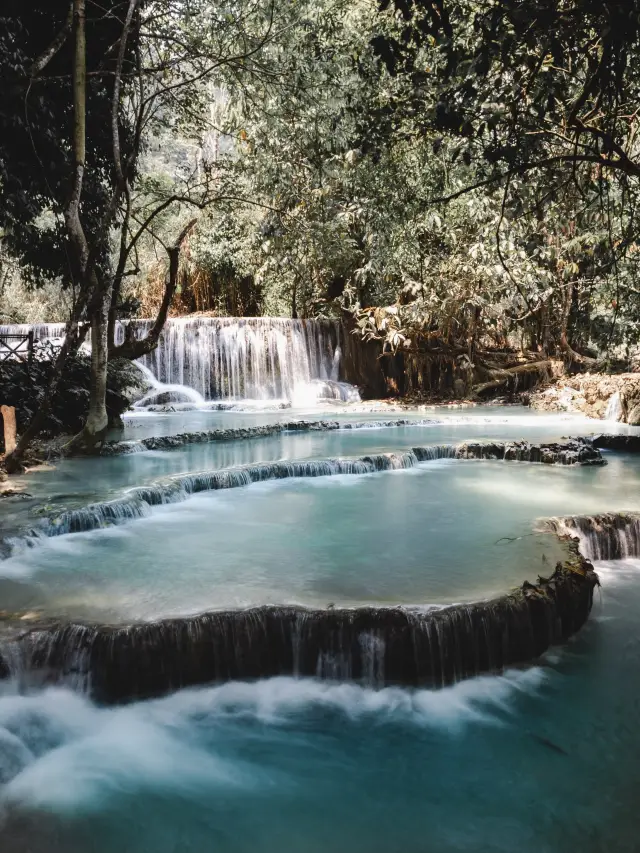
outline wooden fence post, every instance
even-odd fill
[[[16,438],[17,434],[16,421],[16,412],[15,407],[6,405],[0,405],[0,412],[2,416],[4,428],[4,434],[5,454],[7,455],[15,449],[17,441]]]

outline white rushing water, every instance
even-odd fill
[[[134,408],[144,409],[148,406],[156,403],[160,400],[167,402],[174,402],[192,404],[196,406],[200,406],[204,404],[205,400],[199,392],[192,388],[179,384],[168,384],[158,381],[151,370],[140,361],[138,365],[144,376],[150,386],[150,390],[139,400],[135,403]]]
[[[206,399],[252,399],[291,400],[300,396],[349,400],[359,397],[352,387],[339,382],[342,358],[341,329],[339,323],[281,318],[232,318],[189,317],[172,319],[167,322],[156,350],[141,360],[160,382],[194,388]],[[146,321],[138,321],[138,334],[144,334],[147,327]]]
[[[240,400],[286,401],[298,405],[309,405],[321,400],[356,403],[361,398],[355,387],[341,380],[343,369],[343,330],[339,322],[266,317],[260,318],[185,317],[168,319],[155,350],[139,362],[156,383],[147,403],[153,405],[160,393],[171,394],[170,401],[200,405],[209,400],[235,401]],[[60,340],[64,334],[64,323],[0,326],[0,334],[27,334],[33,329],[35,341]],[[131,321],[139,338],[144,336],[152,325],[150,320]],[[116,342],[124,341],[125,325],[120,323],[116,326]]]
[[[637,733],[639,643],[635,641],[640,603],[640,564],[628,524],[614,531],[626,559],[595,564],[602,581],[589,622],[568,646],[548,652],[537,666],[463,681],[438,691],[282,677],[183,689],[162,698],[109,708],[67,687],[41,689],[8,680],[0,684],[0,850],[4,853],[195,853],[211,849],[225,853],[321,853],[329,849],[359,853],[432,850],[438,853],[541,853],[636,851],[635,795],[640,783],[640,746]],[[555,561],[544,536],[532,534],[537,517],[556,514],[594,560],[614,538],[595,537],[601,516],[571,521],[567,514],[639,509],[640,458],[609,452],[607,467],[559,467],[437,459],[406,468],[415,445],[475,438],[555,438],[588,430],[586,421],[513,410],[475,410],[474,417],[441,414],[446,423],[277,435],[258,442],[209,443],[181,448],[175,453],[146,452],[118,458],[65,460],[55,470],[31,474],[31,492],[41,488],[64,506],[88,486],[112,498],[116,488],[142,487],[161,475],[203,484],[203,472],[269,463],[300,472],[297,460],[306,460],[310,470],[321,470],[327,457],[394,453],[385,472],[256,482],[246,489],[219,489],[156,508],[135,524],[53,537],[3,565],[16,570],[0,594],[3,609],[12,604],[8,594],[35,596],[27,605],[139,618],[252,602],[298,600],[339,606],[352,601],[460,601],[464,594],[475,599],[551,571]],[[66,684],[74,684],[80,659],[71,659]],[[256,422],[225,414],[225,425]],[[199,410],[193,417],[224,417]],[[322,675],[333,662],[322,657]],[[382,651],[379,636],[371,651]]]
[[[608,402],[604,418],[605,420],[610,421],[618,422],[622,420],[624,414],[621,395],[620,392],[615,392],[610,398]]]

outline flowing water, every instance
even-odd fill
[[[188,445],[176,451],[148,451],[108,460],[73,460],[24,479],[34,497],[12,501],[5,522],[10,528],[40,525],[38,495],[46,492],[58,535],[38,541],[35,547],[16,546],[14,555],[0,563],[0,584],[5,610],[40,610],[55,616],[123,621],[190,614],[210,609],[267,604],[299,604],[310,606],[369,604],[444,604],[494,595],[550,569],[559,556],[554,537],[533,534],[539,516],[639,508],[640,465],[633,456],[606,454],[611,463],[603,468],[551,466],[447,459],[456,443],[481,436],[493,439],[515,434],[508,409],[424,425],[284,434],[255,440]],[[571,420],[522,416],[517,434],[533,438],[559,437]],[[86,513],[82,508],[96,498],[116,500]],[[126,522],[120,526],[95,530],[112,520]],[[410,449],[425,446],[418,458]]]
[[[307,405],[321,398],[352,403],[360,399],[356,388],[343,381],[345,333],[340,322],[278,318],[233,318],[196,316],[168,319],[155,350],[141,359],[141,365],[156,381],[153,391],[138,406],[154,405],[162,397],[162,403],[186,403],[200,405],[206,400],[230,401],[247,400],[289,401],[297,405]],[[32,330],[37,344],[48,340],[59,341],[64,335],[64,323],[27,325],[0,325],[0,334],[27,334]],[[130,323],[137,337],[143,337],[151,328],[152,320],[135,320]],[[119,322],[116,327],[116,344],[125,339],[125,325]]]
[[[438,691],[391,688],[376,691],[349,684],[280,678],[182,691],[158,700],[107,710],[64,688],[19,693],[7,682],[0,697],[0,843],[3,853],[199,853],[203,851],[380,851],[544,851],[635,852],[637,839],[634,805],[640,777],[640,740],[637,735],[640,647],[635,638],[640,598],[640,560],[597,564],[604,585],[589,623],[567,647],[555,650],[534,667],[469,680]],[[526,562],[541,555],[517,550],[537,537],[495,544],[499,535],[524,535],[537,516],[636,505],[639,472],[632,458],[607,453],[610,464],[601,470],[500,463],[437,461],[418,468],[351,478],[284,482],[199,496],[125,528],[46,541],[27,556],[38,561],[51,545],[69,542],[67,557],[41,566],[46,582],[71,569],[87,594],[108,563],[98,564],[103,549],[111,553],[112,582],[130,584],[146,552],[159,570],[138,586],[153,604],[171,568],[178,577],[204,556],[207,546],[190,541],[206,535],[211,564],[219,570],[238,552],[255,571],[249,573],[236,555],[235,570],[260,579],[260,558],[274,552],[268,587],[282,571],[289,591],[309,579],[331,580],[330,572],[316,573],[328,554],[333,571],[342,548],[351,549],[342,564],[344,581],[391,591],[424,580],[417,569],[431,558],[427,588],[469,580],[477,566],[480,586],[508,580],[487,569],[498,554],[513,554]],[[373,430],[338,440],[398,442],[396,432]],[[182,585],[176,580],[171,598],[193,582],[191,574]],[[138,462],[137,455],[100,464]],[[161,560],[176,538],[182,544]],[[359,563],[357,544],[367,555]]]
[[[1,850],[5,853],[199,853],[204,850],[276,853],[335,850],[353,853],[487,851],[631,853],[637,850],[636,802],[640,773],[637,613],[640,606],[640,561],[600,566],[604,589],[588,625],[568,647],[547,657],[539,667],[470,680],[440,691],[372,690],[311,680],[277,679],[179,692],[165,699],[105,710],[64,689],[19,696],[7,689],[0,699],[4,820],[0,829]]]
[[[118,620],[158,618],[237,606],[296,603],[311,606],[402,603],[440,604],[495,595],[552,566],[560,555],[553,536],[532,536],[534,518],[548,509],[594,508],[594,501],[566,500],[567,480],[559,477],[560,471],[498,462],[460,462],[446,460],[422,463],[414,469],[380,473],[265,482],[238,489],[200,493],[181,502],[152,509],[147,516],[116,528],[59,536],[24,550],[0,564],[0,572],[15,584],[15,592],[30,610],[44,599],[47,611],[64,616]],[[599,472],[584,469],[566,474],[577,492],[587,489]],[[10,610],[13,596],[4,596]],[[548,491],[556,497],[545,501]]]
[[[304,387],[313,380],[336,381],[340,379],[342,353],[341,328],[338,323],[274,318],[222,318],[197,317],[172,319],[166,324],[158,348],[150,355],[144,357],[143,362],[160,381],[190,386],[209,399],[291,399],[300,393],[304,394]]]
[[[5,853],[292,853],[334,850],[341,853],[454,853],[458,851],[629,853],[638,849],[635,807],[640,780],[638,613],[640,609],[640,564],[633,537],[625,538],[627,559],[596,563],[602,582],[590,621],[568,645],[554,649],[534,666],[467,680],[437,691],[389,687],[375,691],[357,684],[282,677],[178,691],[161,699],[109,709],[68,688],[22,689],[13,681],[0,682],[0,849]],[[309,605],[404,604],[422,607],[486,597],[549,571],[562,552],[552,535],[538,532],[541,517],[640,509],[640,462],[633,456],[608,451],[604,468],[451,459],[447,450],[414,455],[408,451],[480,438],[546,440],[598,431],[598,424],[575,418],[541,416],[515,409],[418,413],[441,423],[352,429],[346,424],[382,418],[352,410],[330,415],[346,428],[325,432],[278,433],[265,438],[192,444],[170,451],[144,451],[110,459],[68,461],[23,479],[32,497],[5,501],[1,529],[5,535],[42,522],[42,515],[87,518],[86,503],[117,499],[116,507],[141,506],[118,526],[70,533],[70,523],[0,562],[0,609],[33,610],[44,615],[126,621],[264,603]],[[307,327],[287,329],[288,340],[308,336],[290,371],[278,330],[205,321],[190,329],[170,331],[154,376],[158,382],[188,385],[205,399],[252,395],[278,401],[309,381],[338,382],[336,333],[327,327],[312,346]],[[293,412],[220,412],[200,406],[197,411],[135,413],[126,421],[125,438],[291,421],[311,404],[306,397]],[[185,493],[183,483],[244,482],[239,467],[321,474]],[[594,558],[615,553],[585,524],[566,522]],[[181,501],[139,505],[126,491],[136,488]],[[212,385],[199,384],[201,365],[215,351]],[[391,453],[393,463],[370,466],[361,460]],[[359,463],[322,461],[358,457]]]
[[[608,402],[604,417],[606,421],[618,422],[622,420],[624,412],[623,407],[622,400],[620,392],[615,392],[610,398]]]

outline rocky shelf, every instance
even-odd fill
[[[640,452],[640,435],[599,434],[591,439],[592,445],[596,448],[631,453],[636,453]]]
[[[328,432],[342,430],[377,429],[413,426],[430,426],[443,423],[437,419],[397,419],[393,420],[344,422],[327,420],[311,421],[299,420],[259,426],[180,433],[166,436],[156,436],[135,440],[104,443],[100,455],[107,456],[123,454],[145,450],[169,450],[192,444],[245,440],[270,437],[293,432]]]
[[[92,504],[50,517],[22,536],[0,541],[0,555],[9,555],[17,542],[34,543],[41,537],[89,531],[146,517],[152,507],[183,501],[195,493],[246,486],[252,483],[292,478],[311,478],[341,475],[357,475],[412,468],[422,462],[440,459],[513,461],[546,464],[573,465],[606,465],[599,450],[583,439],[575,439],[557,443],[533,444],[525,441],[507,442],[468,442],[417,447],[398,453],[386,453],[360,457],[313,460],[288,460],[258,463],[177,476],[157,483],[128,490],[121,498]]]
[[[401,607],[311,609],[271,606],[206,613],[198,616],[122,626],[79,624],[52,624],[25,631],[4,644],[0,659],[0,674],[38,683],[69,683],[84,685],[95,700],[105,703],[119,703],[154,697],[188,686],[284,675],[354,681],[374,688],[389,685],[440,687],[478,674],[501,672],[505,667],[532,662],[553,645],[567,641],[588,619],[598,578],[591,565],[572,544],[567,561],[558,564],[553,574],[492,600],[428,609]]]
[[[444,607],[369,607],[310,609],[293,606],[267,606],[211,612],[195,616],[121,626],[67,623],[41,623],[27,630],[18,621],[4,620],[5,639],[0,642],[0,675],[34,683],[73,683],[85,687],[98,702],[117,703],[158,696],[182,687],[280,675],[346,680],[374,687],[397,684],[418,687],[440,687],[464,678],[534,661],[551,646],[566,641],[588,619],[598,578],[589,559],[610,559],[640,553],[640,514],[627,514],[549,519],[545,528],[567,541],[568,556],[551,575],[490,600]],[[417,448],[401,453],[362,457],[358,459],[262,463],[178,477],[164,483],[132,490],[124,498],[68,512],[49,522],[48,535],[94,529],[145,515],[151,507],[209,489],[230,488],[268,479],[405,469],[430,459],[493,459],[560,464],[603,464],[600,451],[585,440],[569,440],[561,443],[477,442]]]

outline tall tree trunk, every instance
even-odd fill
[[[89,253],[87,241],[80,221],[79,207],[83,184],[86,154],[86,35],[85,0],[73,0],[71,17],[74,40],[73,78],[73,169],[69,199],[65,214],[65,220],[70,250],[68,254],[73,276],[79,287],[79,295],[66,328],[65,340],[56,360],[49,382],[38,411],[19,440],[16,449],[4,460],[8,472],[15,472],[21,469],[24,456],[31,442],[44,426],[66,362],[67,356],[76,350],[84,336],[78,330],[89,296],[87,291],[86,270]]]
[[[83,430],[67,445],[67,450],[90,452],[103,442],[108,429],[108,417],[106,405],[108,354],[108,323],[111,298],[110,288],[106,288],[91,316],[91,353],[89,409]]]
[[[102,303],[96,310],[91,319],[91,342],[92,348],[91,367],[90,402],[87,419],[83,432],[86,445],[91,446],[103,439],[108,426],[108,419],[106,403],[108,353],[108,318],[110,302],[110,294],[106,293],[102,298]]]

